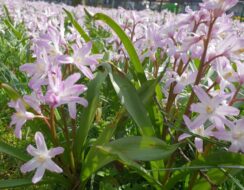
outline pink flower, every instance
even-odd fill
[[[191,132],[200,136],[204,137],[208,137],[212,135],[212,131],[213,127],[214,126],[208,127],[206,130],[203,125],[196,127],[198,128],[193,129],[192,127],[192,123],[190,119],[186,116],[183,117],[183,118],[186,125],[190,132]],[[197,137],[195,137],[194,142],[198,151],[199,152],[203,152],[203,140],[201,138]],[[179,136],[178,140],[180,141],[184,139],[193,136],[187,133],[183,133],[183,134]]]
[[[81,84],[75,84],[80,78],[80,74],[78,73],[73,74],[63,81],[62,82],[62,77],[60,69],[58,68],[55,73],[50,73],[48,77],[49,79],[49,87],[47,92],[45,96],[45,99],[48,104],[53,107],[57,107],[64,104],[68,104],[68,107],[70,115],[74,120],[76,117],[76,105],[77,103],[83,105],[83,106],[87,106],[88,104],[87,100],[81,97],[79,97],[80,94],[87,90],[87,87]]]
[[[231,146],[229,147],[229,151],[234,152],[242,151],[244,154],[244,119],[241,119],[234,122],[235,123],[230,123],[229,128],[229,130],[224,130],[218,131],[213,133],[216,138],[222,140],[231,142]]]
[[[52,63],[45,50],[39,51],[41,50],[35,50],[37,51],[37,55],[36,61],[35,63],[27,64],[22,65],[20,68],[21,71],[24,71],[29,75],[27,76],[31,76],[31,81],[30,79],[29,85],[31,88],[36,90],[40,88],[41,85],[43,85],[47,84],[47,77],[48,73],[52,67]]]
[[[182,92],[182,91],[186,86],[194,83],[197,75],[197,71],[193,71],[195,72],[184,72],[180,77],[176,72],[174,77],[173,75],[173,78],[169,79],[166,83],[168,87],[173,81],[177,82],[176,86],[175,87],[173,92],[175,93],[173,94],[178,94]]]
[[[214,14],[216,17],[221,16],[224,12],[228,10],[237,4],[238,0],[203,0],[203,3],[200,5],[203,7],[214,12]]]
[[[98,64],[99,64],[97,60],[101,58],[102,58],[101,55],[98,54],[94,55],[90,55],[92,47],[92,43],[88,43],[81,47],[81,48],[77,46],[78,45],[73,46],[73,50],[74,54],[73,55],[71,59],[70,57],[70,63],[73,63],[87,78],[92,79],[94,78],[93,73],[92,73],[96,68]]]
[[[236,116],[240,113],[238,109],[233,107],[226,104],[224,104],[224,98],[218,95],[212,98],[211,99],[208,95],[201,87],[195,86],[194,91],[198,98],[201,102],[200,103],[192,104],[191,109],[191,111],[199,113],[199,114],[196,119],[192,122],[191,128],[194,129],[200,126],[206,122],[208,120],[209,120],[215,124],[218,129],[223,129],[225,123],[228,123],[226,116]]]
[[[239,61],[236,62],[237,72],[238,82],[242,84],[244,83],[244,64]]]
[[[36,169],[36,171],[34,177],[32,178],[32,182],[35,183],[39,182],[42,178],[44,174],[46,169],[52,172],[58,173],[62,173],[63,170],[54,162],[50,159],[64,152],[64,149],[61,147],[52,148],[48,150],[42,133],[40,132],[36,132],[35,137],[36,144],[37,148],[36,148],[31,145],[30,144],[27,148],[27,152],[35,158],[33,158],[23,165],[22,165],[20,169],[22,173],[30,172],[31,171]]]
[[[43,103],[44,101],[43,96],[41,91],[35,91],[37,92],[32,92],[31,95],[25,95],[23,98],[28,105],[30,105],[37,113],[41,114],[41,110],[40,106],[42,102]]]
[[[27,120],[32,120],[34,118],[34,114],[30,112],[27,112],[23,103],[21,99],[18,99],[16,102],[12,101],[8,103],[9,107],[14,108],[16,111],[17,112],[13,114],[11,118],[11,121],[10,126],[16,125],[15,126],[15,131],[14,131],[17,138],[21,139],[22,135],[21,129],[23,125],[24,125]]]

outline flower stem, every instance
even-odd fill
[[[58,141],[56,131],[55,122],[55,118],[54,109],[55,108],[51,107],[50,114],[50,122],[51,132],[53,139],[54,145],[58,145]]]

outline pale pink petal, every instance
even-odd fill
[[[192,104],[191,107],[191,111],[204,114],[205,112],[206,114],[206,105],[205,105],[201,103],[194,103],[196,104]]]
[[[48,160],[44,163],[44,166],[47,170],[58,173],[62,173],[63,172],[62,168],[61,168],[55,163],[50,159]]]
[[[81,56],[85,56],[86,55],[90,52],[92,47],[92,43],[90,42],[89,42],[83,46],[79,51],[79,55]]]
[[[65,55],[58,55],[60,56],[56,56],[58,57],[56,58],[59,63],[68,64],[69,63],[73,63],[73,61],[74,61],[72,57]]]
[[[199,152],[203,152],[203,140],[199,138],[195,138],[194,142],[195,142],[196,147],[198,151]]]
[[[192,129],[188,127],[191,126],[191,122],[192,123],[188,116],[184,115],[183,118],[184,121],[187,127],[187,128],[191,130]]]
[[[180,135],[178,139],[178,141],[180,141],[186,138],[191,137],[191,135],[186,133],[185,133],[181,135]]]
[[[193,89],[199,100],[204,103],[209,103],[211,99],[210,98],[206,92],[200,87],[199,86],[195,86],[194,88],[193,86]]]
[[[78,66],[78,67],[81,71],[87,78],[92,79],[94,78],[93,74],[90,69],[85,66],[79,65]]]
[[[88,101],[84,98],[80,97],[79,99],[80,100],[76,102],[80,104],[83,106],[86,107],[88,106]]]
[[[216,131],[211,133],[214,135],[215,139],[216,138],[220,140],[230,141],[232,138],[231,139],[231,134],[223,130],[221,131]]]
[[[43,151],[47,151],[47,149],[46,145],[45,140],[41,132],[36,132],[35,136],[36,146],[37,144],[37,149]]]
[[[72,86],[79,80],[81,76],[80,73],[75,73],[71,75],[64,81],[65,86],[68,87]]]
[[[33,178],[32,177],[32,182],[35,184],[41,180],[45,172],[45,168],[41,166],[39,167],[38,167]]]
[[[55,157],[55,156],[63,153],[64,152],[64,148],[62,147],[57,147],[55,148],[51,148],[49,151],[49,156],[51,157]]]
[[[180,83],[177,83],[175,87],[173,92],[174,94],[178,94],[182,92],[182,91],[185,87],[186,86]]]
[[[234,107],[223,105],[221,106],[219,106],[216,111],[216,113],[220,114],[221,115],[231,115],[235,116],[239,115],[240,112],[239,109],[238,109]]]
[[[228,150],[232,152],[238,152],[239,150],[239,146],[236,144],[232,143]]]
[[[29,145],[28,144],[27,151],[30,155],[34,157],[39,155],[38,152],[38,150],[31,145]]]
[[[72,102],[74,103],[69,103],[68,106],[69,113],[71,118],[74,119],[76,118],[76,111],[77,113],[76,106],[76,102]]]
[[[223,130],[225,128],[224,125],[224,121],[223,120],[225,119],[218,116],[212,116],[210,119],[215,125],[216,128],[220,130]]]
[[[208,117],[209,116],[203,115],[199,115],[191,124],[189,127],[189,128],[194,129],[199,128],[201,126],[207,121]]]
[[[30,172],[31,171],[35,169],[41,165],[33,158],[34,159],[29,160],[29,161],[22,165],[20,169],[22,173]]]

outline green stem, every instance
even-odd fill
[[[55,119],[54,108],[52,107],[50,111],[50,128],[51,126],[50,130],[51,128],[51,132],[53,139],[54,145],[58,145],[58,141],[56,131],[55,123]]]

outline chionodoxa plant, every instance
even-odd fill
[[[65,189],[91,189],[91,185],[98,171],[112,164],[123,166],[130,172],[135,172],[149,189],[215,189],[230,178],[236,186],[242,188],[242,185],[233,177],[242,171],[244,163],[244,156],[240,153],[244,151],[244,121],[242,117],[243,99],[244,66],[243,62],[244,54],[243,24],[233,20],[226,12],[236,4],[237,0],[204,0],[199,10],[194,11],[187,7],[185,13],[177,15],[166,12],[163,19],[155,12],[152,18],[146,16],[152,12],[133,12],[122,10],[115,10],[94,14],[88,10],[66,7],[52,12],[45,12],[35,16],[38,5],[29,4],[28,8],[22,7],[23,15],[15,15],[16,7],[4,8],[7,26],[15,35],[14,24],[22,20],[27,29],[30,40],[32,56],[31,63],[24,63],[19,69],[29,77],[28,87],[31,94],[21,94],[7,84],[1,82],[1,86],[12,99],[8,105],[15,110],[10,123],[16,137],[21,140],[23,131],[27,122],[32,124],[29,136],[34,138],[33,144],[27,145],[26,152],[0,141],[0,151],[23,161],[20,170],[24,179],[0,180],[0,187],[7,188],[42,183],[54,188]],[[89,8],[95,12],[101,12],[101,9]],[[44,8],[51,5],[45,4]],[[134,179],[129,179],[132,184]]]

